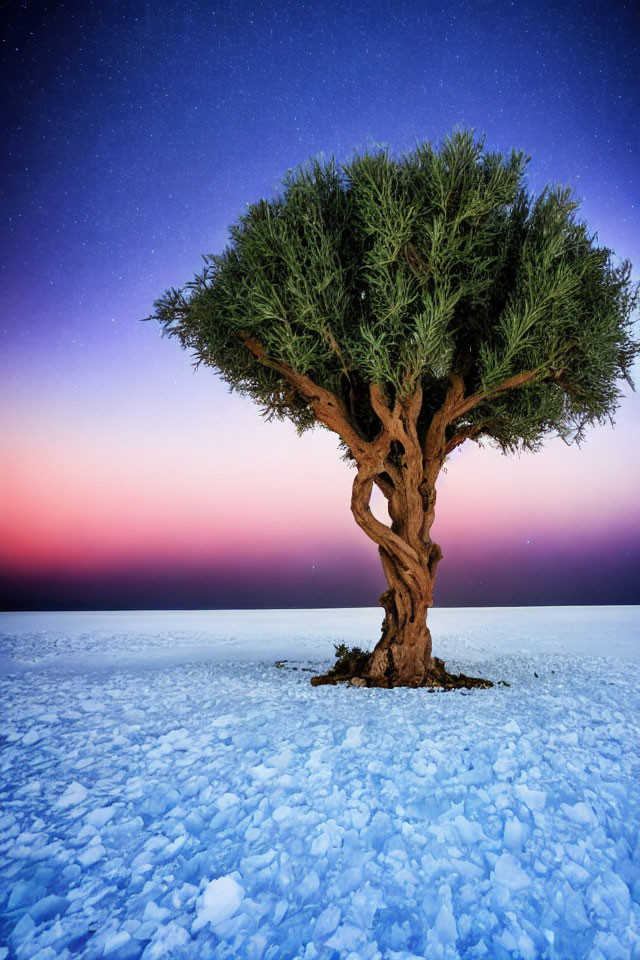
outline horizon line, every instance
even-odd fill
[[[325,610],[358,610],[367,609],[384,611],[382,607],[376,604],[366,604],[368,605],[299,607],[295,606],[261,607],[210,607],[206,608],[190,607],[161,607],[137,608],[132,607],[55,609],[0,609],[0,616],[4,614],[24,614],[111,613],[224,613],[304,611]],[[537,609],[541,608],[558,609],[591,607],[595,608],[640,607],[640,602],[629,601],[620,603],[584,603],[550,604],[542,603],[520,604],[486,604],[464,605],[442,604],[435,605],[429,610],[446,609]]]

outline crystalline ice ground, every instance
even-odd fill
[[[335,687],[311,688],[306,668],[326,669],[335,643],[365,644],[379,629],[379,610],[224,613],[5,615],[0,661],[3,706],[0,724],[0,959],[51,960],[55,958],[293,960],[453,960],[459,958],[610,960],[640,957],[640,759],[638,751],[639,610],[612,608],[435,611],[431,622],[438,650],[450,669],[507,681],[510,687],[444,693]]]

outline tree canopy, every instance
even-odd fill
[[[547,433],[557,433],[568,441],[582,438],[586,425],[612,417],[620,398],[620,380],[630,381],[631,366],[640,348],[632,333],[632,313],[639,300],[628,261],[620,263],[576,215],[579,204],[569,189],[550,186],[534,197],[524,181],[528,158],[514,150],[508,157],[489,150],[468,131],[446,137],[439,149],[427,141],[395,158],[386,147],[354,156],[350,163],[312,161],[286,174],[281,195],[253,203],[230,229],[230,242],[222,253],[205,255],[203,271],[183,288],[168,290],[155,304],[154,318],[202,363],[216,369],[233,389],[257,401],[267,416],[290,419],[300,431],[325,420],[310,401],[309,384],[339,398],[342,413],[354,436],[369,441],[381,427],[369,395],[373,383],[391,403],[422,388],[418,430],[422,440],[443,402],[452,376],[462,379],[464,397],[447,429],[450,448],[468,438],[489,437],[505,450],[536,447]]]

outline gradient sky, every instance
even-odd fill
[[[288,424],[265,424],[250,402],[231,395],[210,370],[193,371],[188,356],[150,324],[139,323],[166,286],[183,284],[200,266],[200,253],[220,251],[244,204],[275,192],[285,170],[321,152],[343,159],[375,142],[401,152],[424,138],[439,140],[458,124],[486,133],[490,149],[522,148],[532,156],[528,183],[537,191],[548,181],[572,185],[583,200],[582,213],[602,242],[640,266],[640,20],[635,4],[595,0],[430,2],[426,0],[275,2],[25,2],[8,2],[3,9],[4,94],[0,357],[0,603],[14,609],[371,605],[384,587],[376,550],[355,525],[348,509],[351,473],[326,430],[298,437]],[[435,602],[452,605],[640,602],[640,400],[627,390],[615,427],[594,428],[582,450],[551,440],[543,453],[511,459],[475,446],[455,453],[440,483],[435,533],[444,550]]]

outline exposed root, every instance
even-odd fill
[[[310,683],[315,686],[330,684],[349,683],[354,686],[378,687],[389,688],[402,686],[416,688],[424,687],[445,690],[481,688],[493,688],[493,682],[480,678],[470,677],[463,674],[454,675],[447,672],[443,661],[438,658],[432,658],[432,667],[422,675],[414,677],[389,676],[379,677],[369,676],[368,671],[371,654],[360,654],[356,656],[345,657],[338,661],[335,666],[324,675],[312,677]]]

